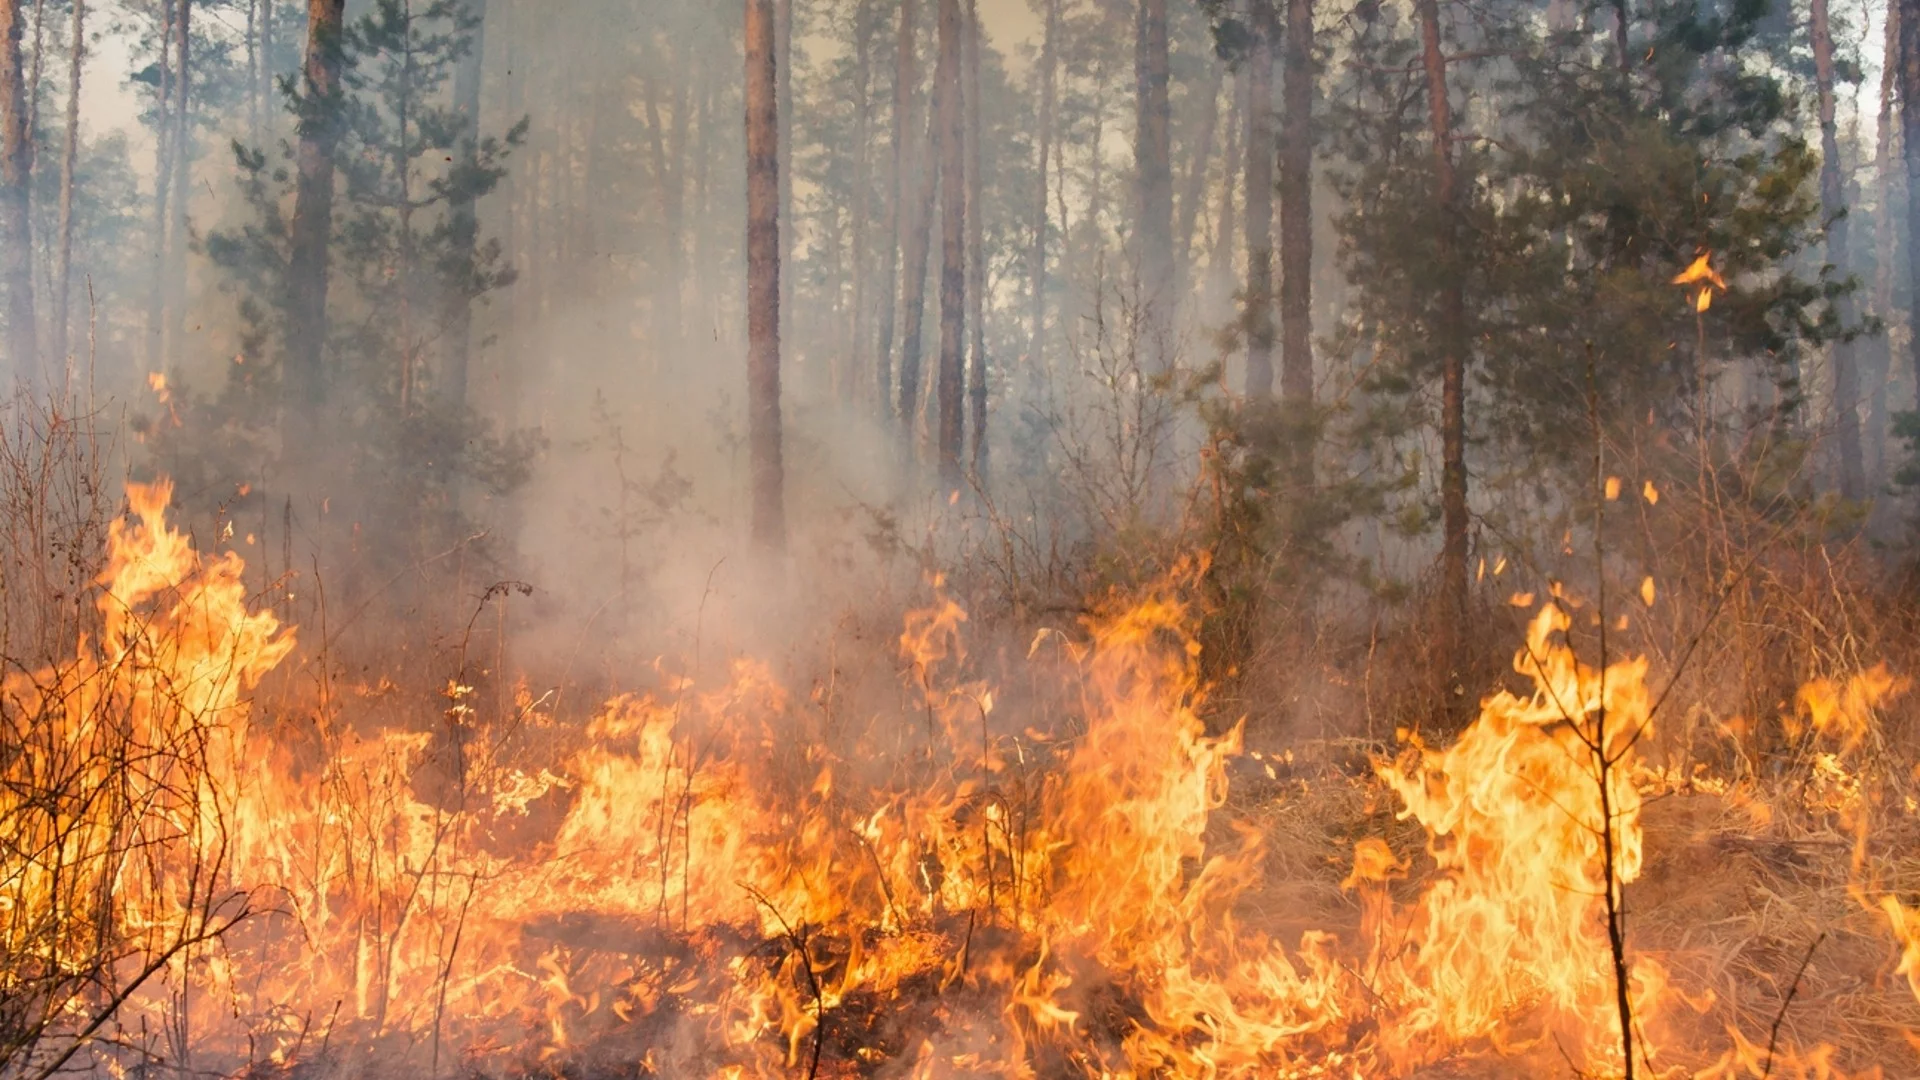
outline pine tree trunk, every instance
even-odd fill
[[[28,136],[35,146],[39,146],[39,108],[46,51],[45,44],[45,0],[34,0],[32,52],[29,75],[26,87],[26,97],[28,112]]]
[[[1869,478],[1871,489],[1878,490],[1887,479],[1888,388],[1893,366],[1892,334],[1897,315],[1894,309],[1894,267],[1897,256],[1898,234],[1893,210],[1898,180],[1895,151],[1899,138],[1894,116],[1894,91],[1898,72],[1900,4],[1888,4],[1883,42],[1884,52],[1876,126],[1876,237],[1875,312],[1887,325],[1886,331],[1875,337],[1872,347],[1873,369],[1869,376],[1867,428],[1864,440],[1870,460]]]
[[[975,484],[986,485],[989,454],[987,419],[988,398],[985,311],[987,272],[985,260],[984,206],[983,197],[984,182],[982,149],[981,52],[984,37],[976,0],[967,0],[966,27],[967,178],[968,270],[967,294],[969,303],[968,321],[971,328],[970,365],[968,384],[970,401],[969,424],[972,440],[971,470]]]
[[[682,63],[674,69],[672,107],[674,115],[668,143],[669,178],[665,186],[666,232],[665,242],[667,263],[671,276],[668,287],[659,299],[666,304],[667,328],[670,343],[677,352],[686,347],[686,295],[688,267],[686,210],[688,167],[688,149],[691,105],[688,70]]]
[[[30,196],[33,148],[29,135],[30,104],[26,99],[21,47],[24,25],[24,11],[21,0],[0,0],[0,287],[6,294],[7,355],[0,374],[23,379],[37,374],[38,361],[32,283]]]
[[[1273,395],[1272,349],[1274,345],[1272,219],[1275,156],[1272,98],[1273,49],[1279,31],[1272,0],[1251,0],[1254,46],[1248,63],[1249,93],[1245,155],[1247,281],[1243,325],[1247,346],[1246,395],[1252,401],[1265,401]]]
[[[1174,241],[1178,271],[1178,288],[1183,296],[1190,294],[1192,283],[1193,249],[1200,205],[1206,199],[1209,170],[1218,133],[1219,97],[1223,82],[1223,65],[1208,61],[1206,80],[1197,92],[1199,99],[1199,129],[1192,145],[1192,151],[1175,215]]]
[[[778,100],[779,76],[775,0],[745,0],[747,224],[749,449],[752,497],[752,535],[758,546],[778,550],[785,545],[784,478],[782,455],[780,305],[781,290],[780,163]]]
[[[1907,190],[1908,223],[1905,235],[1910,281],[1920,283],[1920,107],[1914,107],[1920,100],[1920,0],[1895,0],[1898,7],[1899,29],[1899,87],[1901,134]],[[1908,315],[1909,337],[1909,365],[1914,375],[1916,408],[1920,408],[1920,318],[1915,318],[1915,310],[1920,304],[1910,304]]]
[[[259,68],[255,75],[255,88],[260,100],[260,108],[263,130],[271,129],[275,106],[273,59],[274,37],[274,0],[260,0],[260,10],[258,34],[259,42]]]
[[[162,355],[167,366],[178,363],[181,351],[180,339],[185,329],[189,199],[191,192],[190,179],[194,143],[191,125],[193,56],[191,50],[191,27],[193,0],[176,0],[178,7],[174,24],[175,84],[171,160],[174,171],[163,274],[165,316]]]
[[[1812,42],[1815,64],[1822,152],[1820,191],[1827,224],[1827,260],[1841,276],[1849,273],[1848,228],[1835,111],[1833,42],[1829,25],[1827,0],[1810,0]],[[1840,490],[1848,500],[1863,497],[1865,485],[1862,462],[1859,414],[1859,384],[1854,347],[1847,341],[1838,341],[1832,347],[1835,432],[1840,469]],[[1843,325],[1851,325],[1854,320],[1854,306],[1850,295],[1838,298],[1836,310]]]
[[[481,91],[483,86],[487,0],[469,0],[467,9],[473,20],[473,34],[466,54],[459,61],[455,71],[453,93],[460,129],[456,152],[461,154],[469,169],[477,168],[480,136]],[[457,414],[468,406],[472,343],[472,297],[462,285],[449,290],[445,320],[445,360],[442,391],[445,404]],[[471,268],[477,256],[479,228],[476,199],[470,186],[462,186],[449,201],[449,228],[457,266]]]
[[[1171,118],[1167,0],[1139,0],[1136,25],[1136,129],[1135,146],[1137,227],[1135,252],[1139,268],[1147,367],[1149,371],[1163,371],[1174,360],[1172,335],[1178,298],[1174,288],[1173,189],[1171,166]]]
[[[296,159],[297,172],[295,205],[290,227],[287,365],[285,381],[285,406],[291,454],[304,455],[316,449],[312,441],[326,396],[326,382],[322,364],[328,327],[327,306],[335,179],[335,155],[340,135],[339,100],[343,59],[344,0],[308,0],[308,25]]]
[[[899,376],[899,413],[904,463],[914,460],[922,411],[922,361],[925,314],[925,297],[940,167],[937,154],[943,109],[952,92],[936,75],[933,84],[917,191],[909,211],[912,216],[904,251],[903,322]]]
[[[1237,190],[1236,185],[1243,175],[1245,119],[1249,98],[1248,78],[1242,73],[1235,76],[1227,127],[1227,143],[1224,150],[1219,212],[1214,222],[1215,232],[1211,239],[1208,257],[1208,285],[1206,291],[1206,311],[1208,319],[1215,319],[1226,310],[1235,286],[1234,261],[1234,244],[1239,231]]]
[[[1312,192],[1314,79],[1312,50],[1314,29],[1312,0],[1288,0],[1282,87],[1284,114],[1279,169],[1280,213],[1280,254],[1281,392],[1293,423],[1304,423],[1313,405],[1314,373],[1311,320],[1311,285],[1313,250]],[[1313,484],[1313,457],[1310,446],[1296,444],[1293,448],[1295,480],[1303,491]]]
[[[956,491],[961,481],[964,443],[964,338],[966,311],[966,202],[965,151],[962,127],[964,104],[962,65],[963,20],[960,0],[940,0],[938,84],[942,89],[939,110],[939,151],[942,199],[942,251],[940,285],[940,349],[938,365],[938,452],[940,480],[944,488]]]
[[[1029,370],[1036,371],[1043,369],[1047,303],[1047,243],[1049,232],[1049,159],[1054,144],[1060,23],[1062,0],[1047,0],[1045,28],[1038,68],[1039,98],[1037,130],[1035,136],[1037,147],[1036,187],[1027,257],[1029,285],[1029,345],[1027,363]]]
[[[246,53],[246,67],[247,79],[245,93],[247,102],[249,143],[257,148],[261,141],[261,99],[258,75],[261,63],[261,55],[259,45],[259,0],[247,0],[247,10],[244,36]]]
[[[69,353],[74,197],[79,139],[80,99],[85,55],[85,24],[86,0],[73,0],[68,91],[63,139],[59,202],[58,236],[56,240],[51,319],[52,355],[56,361],[68,363],[67,371],[72,372]]]
[[[794,208],[792,159],[794,108],[792,76],[793,48],[793,0],[775,0],[775,56],[777,85],[780,258],[783,271],[793,268],[797,220]],[[794,290],[798,274],[783,272],[780,282],[780,309],[782,342],[792,343],[798,340],[793,321],[799,313],[794,301]]]
[[[842,403],[852,404],[864,379],[869,345],[868,317],[871,304],[870,227],[872,172],[872,127],[873,121],[872,58],[875,23],[874,0],[859,0],[854,17],[854,56],[855,102],[854,195],[851,208],[851,315],[845,357],[846,370],[838,381]]]
[[[156,88],[155,161],[155,189],[151,235],[153,247],[148,294],[146,364],[149,373],[160,371],[164,366],[164,340],[166,287],[165,278],[169,249],[167,233],[170,222],[171,189],[174,176],[172,165],[173,107],[173,40],[178,0],[160,0],[158,11],[160,25]]]
[[[1465,461],[1465,313],[1457,246],[1457,181],[1453,150],[1453,128],[1437,0],[1416,0],[1421,28],[1435,174],[1434,198],[1439,232],[1440,309],[1439,346],[1442,354],[1443,382],[1441,431],[1443,547],[1442,558],[1442,640],[1448,644],[1448,660],[1457,674],[1463,661],[1467,612],[1468,506],[1468,479]]]
[[[901,252],[905,239],[905,208],[912,185],[907,164],[912,101],[915,82],[915,0],[900,0],[894,90],[891,123],[892,172],[886,201],[881,286],[878,301],[878,325],[874,358],[877,414],[884,420],[893,415],[893,350]]]

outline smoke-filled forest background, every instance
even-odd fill
[[[1912,398],[1896,19],[1883,6],[1730,4],[1453,6],[1052,2],[1017,5],[794,1],[774,11],[781,505],[799,535],[855,537],[989,563],[1007,605],[1046,608],[1162,542],[1211,549],[1222,593],[1313,608],[1434,600],[1441,628],[1470,624],[1483,561],[1552,565],[1587,519],[1596,443],[1705,494],[1757,520],[1794,513],[1822,535],[1902,545]],[[600,567],[590,591],[642,589],[650,553],[736,542],[750,513],[749,273],[743,22],[710,4],[228,3],[8,4],[6,343],[11,376],[116,429],[123,468],[175,477],[182,504],[233,520],[282,574],[324,557],[382,576],[450,551],[514,577]]]
[[[1415,1075],[1429,1063],[1503,1056],[1510,1023],[1583,1075],[1787,1076],[1908,1068],[1920,1006],[1915,709],[1900,676],[1920,674],[1914,530],[1920,515],[1920,0],[0,0],[0,736],[0,1078],[224,1054],[214,1071],[296,1066],[350,1045],[410,1066],[513,1046],[528,1074],[597,1046],[642,1075],[1021,1075]],[[237,989],[232,971],[276,972],[297,937],[311,964],[283,997]],[[153,714],[167,733],[157,795],[127,747]],[[147,867],[137,919],[112,903],[135,863]],[[606,851],[635,851],[631,867],[566,873]],[[312,1011],[348,998],[338,1044]],[[1732,866],[1730,900],[1687,891]],[[1520,909],[1505,953],[1483,920]],[[1641,865],[1642,799],[1663,853]]]

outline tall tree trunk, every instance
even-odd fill
[[[854,195],[851,210],[851,272],[852,290],[851,315],[845,359],[846,370],[839,381],[842,403],[851,404],[865,378],[862,366],[867,362],[869,341],[868,320],[871,305],[870,226],[872,175],[872,134],[873,114],[872,59],[875,24],[874,0],[859,0],[854,17],[855,134]]]
[[[290,251],[287,284],[288,337],[284,403],[290,452],[298,457],[318,449],[313,440],[326,396],[326,380],[322,365],[328,327],[329,249],[332,232],[336,152],[341,131],[340,112],[341,75],[344,58],[342,34],[345,0],[308,0],[308,27],[298,128],[296,196],[290,228]]]
[[[1469,532],[1467,471],[1465,461],[1465,387],[1466,345],[1464,296],[1460,282],[1457,227],[1458,191],[1453,149],[1453,127],[1437,0],[1415,0],[1421,28],[1435,175],[1434,198],[1441,270],[1439,345],[1443,357],[1442,444],[1442,502],[1443,536],[1442,568],[1443,636],[1455,674],[1462,664],[1467,612],[1467,567]]]
[[[922,410],[922,361],[926,287],[940,166],[937,153],[944,107],[952,91],[936,76],[933,84],[917,191],[909,209],[912,216],[905,244],[903,295],[903,329],[899,375],[899,407],[904,463],[914,460]]]
[[[248,113],[249,144],[258,147],[261,141],[261,96],[259,92],[259,73],[261,61],[259,42],[259,0],[247,0],[245,32],[246,66],[247,79],[245,91]]]
[[[1848,272],[1848,227],[1835,111],[1833,42],[1828,17],[1828,0],[1810,0],[1811,34],[1815,64],[1822,151],[1820,188],[1826,225],[1827,260],[1842,276]],[[1861,498],[1865,490],[1859,416],[1859,381],[1853,344],[1841,340],[1832,346],[1834,413],[1842,495],[1850,499]],[[1837,299],[1837,313],[1844,326],[1854,322],[1854,306],[1850,295]]]
[[[985,326],[987,271],[985,259],[983,143],[981,87],[981,55],[983,32],[976,0],[967,0],[966,27],[967,180],[968,268],[967,294],[969,303],[968,321],[971,328],[970,363],[968,386],[970,400],[969,425],[972,438],[971,470],[975,484],[986,484],[989,454],[986,330]]]
[[[663,229],[663,258],[653,292],[656,306],[656,355],[676,356],[682,345],[682,333],[680,292],[683,269],[681,224],[684,212],[684,185],[678,153],[669,154],[669,142],[659,107],[659,79],[651,75],[642,76],[644,109],[648,126],[648,137]],[[676,109],[685,110],[685,97],[678,78],[668,76],[677,89]]]
[[[1175,214],[1174,241],[1178,273],[1178,288],[1183,296],[1190,294],[1193,280],[1192,269],[1194,241],[1200,206],[1206,198],[1208,176],[1216,139],[1219,117],[1219,97],[1223,82],[1223,65],[1210,59],[1206,63],[1206,77],[1197,93],[1199,100],[1199,130],[1192,144],[1192,152]]]
[[[469,0],[467,10],[473,21],[472,39],[456,66],[453,91],[460,129],[457,151],[469,169],[477,170],[479,158],[481,93],[483,85],[487,0]],[[472,296],[465,286],[457,284],[448,290],[445,319],[445,362],[442,391],[446,404],[457,413],[468,405],[472,344]],[[463,185],[449,202],[449,232],[457,263],[461,268],[472,268],[477,257],[479,228],[476,199],[472,187]]]
[[[1904,160],[1908,216],[1906,235],[1907,257],[1914,295],[1920,298],[1920,107],[1915,107],[1920,101],[1920,0],[1894,0],[1898,8],[1899,66],[1900,70],[1898,91],[1900,103],[1901,139]],[[1909,337],[1909,365],[1914,375],[1916,408],[1920,408],[1920,318],[1916,318],[1917,303],[1910,302],[1908,315]]]
[[[1029,285],[1029,343],[1027,363],[1030,372],[1043,368],[1046,313],[1049,178],[1050,155],[1054,142],[1060,25],[1062,0],[1046,0],[1046,19],[1037,75],[1039,85],[1036,186],[1027,257]]]
[[[174,23],[175,83],[171,160],[174,171],[166,243],[166,257],[163,270],[165,319],[162,352],[165,362],[170,365],[178,362],[186,315],[186,260],[188,244],[188,208],[191,191],[190,176],[194,153],[191,122],[193,57],[191,50],[191,28],[193,0],[176,0],[178,7]]]
[[[799,341],[793,324],[799,311],[794,302],[794,290],[798,275],[793,272],[797,219],[794,207],[792,162],[794,107],[792,75],[794,0],[775,0],[775,44],[777,89],[780,256],[783,275],[780,280],[781,337],[784,343]]]
[[[688,150],[691,106],[690,75],[684,63],[674,68],[672,108],[674,113],[668,148],[670,179],[666,186],[666,253],[669,272],[673,275],[662,299],[667,305],[669,339],[676,350],[684,349],[687,339],[685,326],[687,262],[686,190],[688,173]]]
[[[275,37],[274,0],[259,0],[260,11],[258,32],[259,46],[259,67],[255,75],[255,91],[259,97],[263,132],[272,128],[272,117],[275,111],[273,53]]]
[[[747,224],[747,281],[749,450],[752,498],[752,537],[758,545],[768,549],[783,549],[786,536],[782,450],[780,313],[781,261],[778,88],[779,76],[775,0],[745,0]]]
[[[37,374],[38,361],[32,283],[32,251],[30,217],[30,191],[33,149],[29,133],[30,104],[26,99],[21,48],[25,15],[21,0],[0,0],[0,287],[6,291],[7,349],[11,372],[17,379]],[[0,376],[8,370],[0,366]]]
[[[39,144],[39,111],[44,63],[47,51],[45,47],[45,0],[34,0],[32,54],[26,92],[29,138],[37,148]]]
[[[961,481],[964,443],[964,338],[966,311],[966,204],[965,151],[962,128],[964,113],[962,59],[964,29],[960,0],[940,0],[939,29],[939,59],[935,82],[941,87],[939,111],[939,151],[942,198],[942,251],[940,285],[940,349],[938,369],[938,455],[942,486],[956,491]]]
[[[60,182],[58,232],[56,240],[51,319],[52,355],[56,361],[65,362],[69,360],[70,296],[72,266],[74,193],[79,140],[80,100],[85,55],[85,24],[86,0],[73,0],[68,84]]]
[[[1274,377],[1271,357],[1275,334],[1273,322],[1272,213],[1275,157],[1272,98],[1273,51],[1279,28],[1272,0],[1251,0],[1254,43],[1248,67],[1250,89],[1246,120],[1246,235],[1247,273],[1243,327],[1247,345],[1246,395],[1252,401],[1262,401],[1272,397]]]
[[[171,192],[174,175],[172,166],[174,77],[173,72],[173,42],[178,0],[160,0],[157,12],[160,24],[156,90],[155,160],[155,191],[151,234],[153,247],[148,294],[146,364],[148,372],[160,371],[164,366],[166,275],[169,248],[167,234],[170,223]]]
[[[1312,0],[1288,0],[1282,87],[1284,114],[1279,166],[1281,278],[1279,292],[1282,367],[1281,392],[1291,423],[1299,427],[1289,449],[1294,482],[1302,493],[1313,486],[1313,448],[1304,437],[1313,402],[1314,378],[1311,325],[1313,238],[1311,203],[1314,130],[1312,118],[1315,88],[1313,65],[1314,16]]]
[[[1894,118],[1894,91],[1898,72],[1900,5],[1892,2],[1887,5],[1883,42],[1884,52],[1876,126],[1876,237],[1875,312],[1887,325],[1887,331],[1875,337],[1872,348],[1873,370],[1869,377],[1867,428],[1864,441],[1870,460],[1869,480],[1871,489],[1879,489],[1887,478],[1888,388],[1893,366],[1892,330],[1896,317],[1893,298],[1898,239],[1894,206],[1898,176],[1894,149],[1900,138]]]
[[[916,74],[914,21],[916,0],[900,0],[894,88],[891,122],[892,174],[886,201],[881,289],[878,299],[878,326],[874,359],[877,413],[883,420],[893,415],[893,350],[900,257],[905,238],[905,209],[911,187],[908,165],[908,141],[911,129],[910,118]]]
[[[1139,270],[1148,370],[1163,371],[1173,360],[1172,336],[1178,297],[1174,289],[1173,190],[1171,167],[1171,118],[1167,0],[1139,0],[1136,23],[1136,213],[1135,252]]]
[[[1208,255],[1207,318],[1213,319],[1226,309],[1234,289],[1234,243],[1239,234],[1237,184],[1243,174],[1245,118],[1249,100],[1249,82],[1243,73],[1235,76],[1227,127],[1227,144],[1224,150],[1219,212],[1216,218]]]
[[[720,82],[715,65],[707,65],[702,79],[698,149],[695,153],[692,185],[695,201],[695,225],[692,237],[696,284],[702,316],[708,325],[703,331],[718,341],[722,326],[732,323],[722,315],[724,297],[717,282],[720,269],[717,251],[719,247],[715,219],[715,196],[721,107]]]

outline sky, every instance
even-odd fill
[[[1038,21],[1031,12],[1028,0],[978,0],[980,19],[988,34],[1001,51],[1011,54],[1017,52],[1018,44],[1029,39],[1039,30]]]
[[[145,145],[145,132],[136,121],[139,102],[123,76],[132,63],[128,40],[118,35],[108,34],[95,37],[88,59],[88,76],[83,93],[88,126],[96,131],[117,130],[126,132],[139,145]],[[1036,40],[1042,27],[1030,8],[1030,0],[977,0],[982,23],[995,46],[1008,57],[1010,66],[1018,71],[1022,44]]]

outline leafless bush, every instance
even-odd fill
[[[0,658],[46,663],[67,652],[80,633],[93,628],[86,593],[104,564],[106,529],[118,510],[118,487],[108,482],[117,446],[100,413],[71,394],[44,397],[22,392],[0,404]]]
[[[0,559],[5,559],[0,602],[0,959],[0,1076],[51,1077],[106,1044],[136,1055],[146,1052],[117,1025],[123,1007],[167,982],[200,951],[249,915],[249,899],[223,884],[231,849],[232,786],[214,780],[235,764],[232,704],[250,678],[235,643],[220,636],[187,581],[114,590],[103,579],[119,488],[106,483],[113,444],[71,398],[36,399],[22,395],[7,405],[0,449]]]

